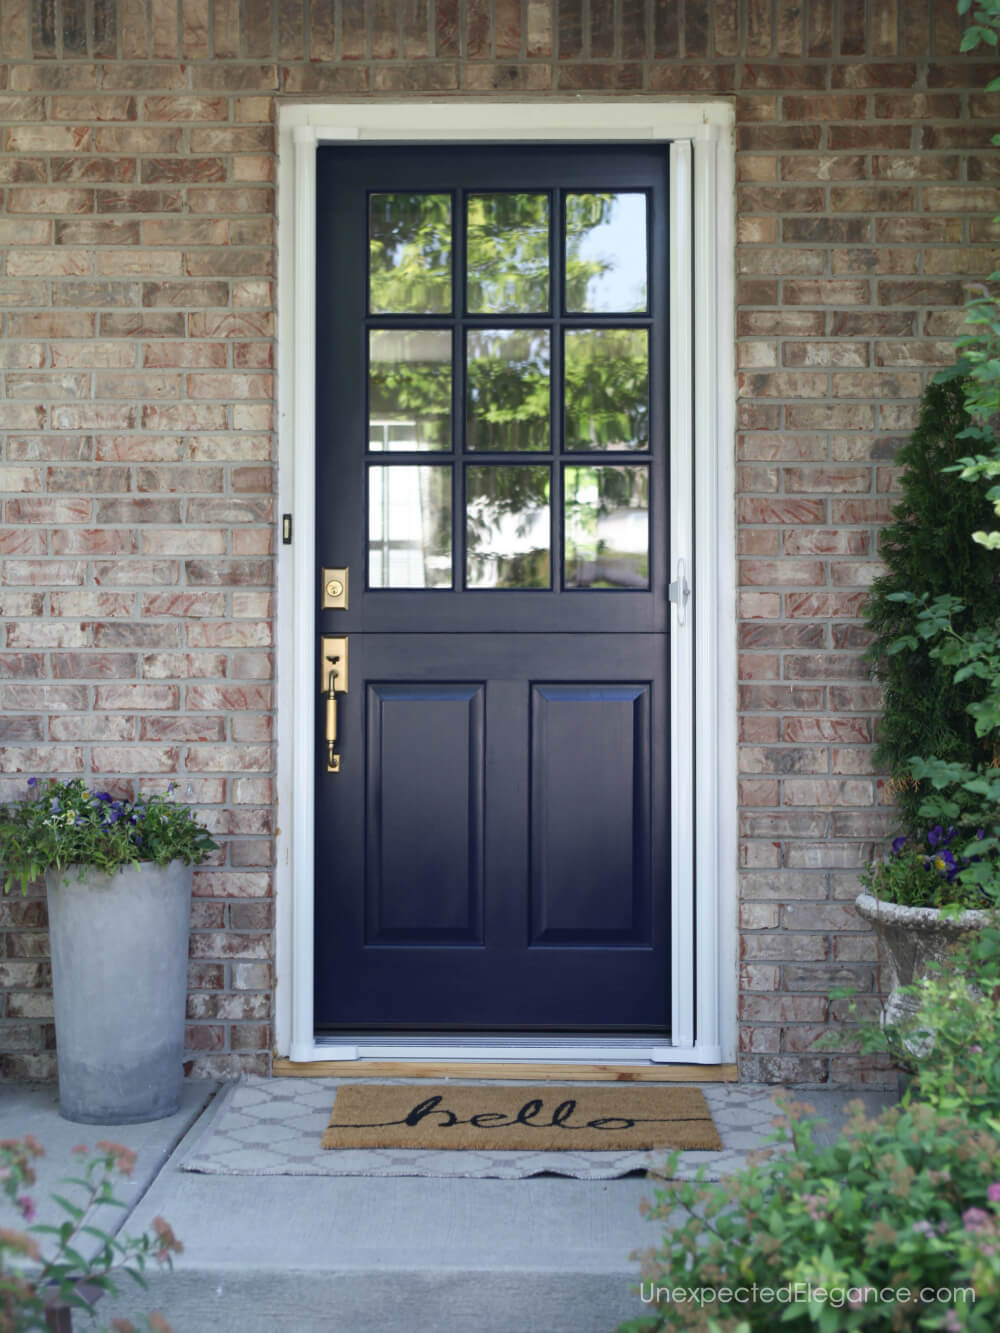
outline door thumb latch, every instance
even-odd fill
[[[686,623],[686,607],[691,594],[687,578],[686,561],[680,558],[677,563],[677,577],[668,585],[668,592],[669,600],[674,603],[677,609],[677,622],[680,627]]]

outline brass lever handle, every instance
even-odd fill
[[[335,684],[337,676],[337,664],[340,660],[339,655],[326,656],[326,661],[330,663],[326,693],[325,739],[327,747],[327,772],[334,773],[340,771],[340,756],[336,752],[337,730],[337,702]]]

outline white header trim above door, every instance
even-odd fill
[[[736,1055],[736,879],[737,861],[734,462],[734,158],[731,104],[616,99],[612,101],[538,102],[473,101],[317,104],[279,108],[278,348],[279,512],[293,515],[292,543],[278,547],[277,691],[276,1050],[296,1061],[365,1058],[479,1058],[538,1061],[731,1063]],[[410,142],[627,141],[670,142],[671,410],[671,575],[676,591],[670,638],[672,691],[671,784],[675,825],[672,841],[671,1042],[551,1039],[421,1043],[365,1040],[316,1041],[313,1019],[314,741],[314,609],[316,600],[314,419],[315,363],[316,148],[323,142]]]

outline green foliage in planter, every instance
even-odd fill
[[[716,1183],[667,1180],[647,1215],[666,1224],[661,1246],[643,1253],[640,1297],[650,1306],[650,1316],[624,1324],[622,1333],[670,1329],[736,1333],[783,1328],[838,1333],[856,1329],[968,1329],[972,1333],[992,1333],[1000,1324],[1000,1141],[994,1129],[922,1104],[891,1108],[869,1121],[857,1102],[852,1121],[837,1143],[817,1147],[812,1136],[816,1121],[797,1117],[805,1108],[790,1105],[792,1124],[778,1135],[792,1149]],[[940,1300],[936,1291],[974,1288],[976,1299]],[[891,1303],[879,1302],[872,1289],[910,1292]]]
[[[152,1231],[137,1237],[114,1236],[91,1224],[95,1207],[126,1207],[114,1194],[112,1175],[131,1176],[136,1154],[117,1142],[101,1141],[92,1152],[82,1145],[76,1148],[76,1174],[59,1182],[70,1189],[51,1197],[66,1217],[60,1224],[30,1224],[25,1231],[0,1226],[0,1333],[47,1333],[46,1312],[51,1303],[92,1314],[92,1301],[102,1293],[118,1294],[117,1279],[124,1274],[146,1289],[145,1271],[151,1262],[170,1269],[173,1256],[184,1249],[167,1222],[155,1217]],[[0,1187],[13,1207],[29,1225],[37,1211],[34,1198],[27,1192],[36,1180],[34,1161],[45,1152],[30,1133],[21,1140],[0,1141]],[[112,1320],[113,1333],[139,1333],[140,1327],[152,1333],[171,1333],[165,1317],[155,1312],[138,1325],[127,1319]],[[92,1252],[88,1259],[81,1251],[89,1246]]]
[[[859,876],[860,882],[874,896],[884,902],[907,906],[939,908],[953,905],[966,909],[986,909],[994,906],[1000,889],[1000,877],[992,838],[987,839],[983,827],[973,830],[937,825],[928,832],[926,839],[900,836],[894,839],[886,856]]]
[[[5,870],[5,893],[18,881],[24,893],[30,882],[49,869],[77,865],[111,873],[124,866],[150,862],[163,866],[176,859],[198,865],[217,845],[187,807],[172,800],[173,783],[165,795],[138,796],[133,800],[116,800],[107,792],[90,792],[80,778],[62,782],[50,778],[43,786],[31,777],[28,798],[0,811],[0,864]]]
[[[953,666],[932,653],[930,644],[917,632],[921,605],[942,595],[961,595],[962,607],[954,626],[960,633],[1000,620],[1000,566],[991,552],[969,540],[971,532],[990,520],[991,508],[982,486],[970,485],[942,470],[956,463],[965,447],[959,437],[967,424],[963,381],[931,384],[925,392],[919,424],[895,460],[903,469],[902,498],[881,541],[888,572],[874,583],[864,616],[874,636],[869,652],[886,692],[876,757],[894,776],[905,829],[915,834],[920,826],[919,806],[928,787],[911,778],[911,756],[934,755],[944,761],[974,765],[993,756],[989,743],[979,736],[967,708],[982,696],[984,685],[971,676],[956,687]]]

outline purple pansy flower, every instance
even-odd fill
[[[893,840],[891,846],[892,855],[898,855],[902,852],[907,840],[904,835],[900,835]]]
[[[27,786],[30,788],[35,788],[38,783],[38,779],[35,777],[30,777],[27,781]]]
[[[944,847],[933,857],[933,864],[936,869],[945,876],[949,884],[958,873],[959,867],[954,855],[948,847]]]

